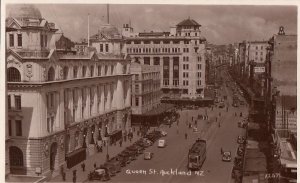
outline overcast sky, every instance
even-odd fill
[[[132,26],[136,32],[151,31],[169,31],[170,26],[174,26],[181,21],[189,17],[202,25],[202,34],[210,43],[219,44],[224,44],[238,42],[245,40],[267,40],[274,34],[278,33],[279,26],[284,26],[286,34],[297,34],[297,6],[241,6],[227,5],[221,6],[201,5],[126,5],[110,4],[110,23],[121,29],[122,24],[131,22]],[[63,4],[37,4],[36,7],[40,9],[42,16],[47,20],[55,23],[57,27],[61,29],[65,36],[69,37],[72,41],[78,41],[82,38],[87,38],[87,15],[90,14],[90,34],[96,33],[100,25],[106,22],[106,10],[107,5],[99,4],[94,5],[90,4],[81,5]]]

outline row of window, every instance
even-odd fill
[[[183,78],[188,78],[189,77],[189,73],[187,72],[183,72]]]
[[[8,120],[8,135],[11,136],[22,136],[22,121],[20,120]],[[13,129],[13,125],[14,127],[15,130],[14,131]],[[13,135],[13,131],[16,133],[14,134]]]
[[[189,51],[189,48],[183,48],[183,52],[186,53],[190,52]]]
[[[112,66],[107,65],[103,66],[99,65],[97,67],[97,76],[106,76],[114,74],[115,68],[116,66],[114,65],[110,65]],[[95,75],[95,70],[94,66],[90,66],[89,71],[90,71],[88,76],[87,73],[87,66],[82,66],[80,71],[81,73],[81,77],[94,77]],[[55,79],[55,71],[53,67],[51,67],[48,71],[48,81],[54,81]],[[66,80],[69,78],[69,70],[70,70],[66,65],[63,69],[63,79]],[[80,77],[79,73],[79,69],[78,66],[74,66],[73,69],[73,78],[78,78]],[[126,74],[126,68],[124,65],[122,73],[125,74]],[[104,66],[104,71],[102,71],[102,69]],[[8,72],[9,74],[11,73],[9,72]],[[14,74],[13,72],[12,74]],[[12,76],[11,78],[13,78]]]
[[[15,34],[9,34],[9,45],[10,47],[14,47],[15,45]],[[22,34],[17,34],[17,45],[18,47],[22,47]]]
[[[184,42],[177,40],[172,40],[174,41],[166,40],[162,40],[164,41],[159,40],[147,41],[148,40],[142,41],[137,40],[135,41],[128,41],[127,44],[180,44],[184,43],[185,44],[189,44],[190,41],[188,40],[182,41]]]
[[[13,109],[17,110],[21,110],[21,96],[19,95],[13,95],[14,99],[14,107]],[[8,109],[12,109],[12,96],[10,95],[8,95]]]
[[[154,101],[157,101],[158,100],[160,95],[155,93],[154,94],[148,95],[145,96],[141,98],[141,104],[139,98],[140,97],[135,97],[135,106],[137,107],[141,105],[145,105],[150,104]]]
[[[189,61],[189,57],[187,56],[183,56],[183,61]]]
[[[9,34],[9,46],[11,47],[15,47],[15,37],[17,37],[17,45],[18,47],[22,47],[23,46],[22,41],[22,34],[20,33],[16,33],[18,34]],[[43,47],[47,47],[48,43],[48,36],[46,34],[42,34],[41,32],[40,37],[40,46]]]
[[[189,70],[189,64],[183,64],[183,70]]]
[[[107,44],[100,44],[100,52],[104,52],[109,52],[109,45]],[[104,47],[105,47],[105,51],[104,51]]]
[[[183,80],[183,86],[188,86],[189,85],[189,81],[187,80]]]
[[[127,53],[154,53],[180,53],[180,48],[127,48]]]
[[[260,52],[261,57],[263,54],[263,52]],[[256,55],[258,55],[258,52],[256,52]]]

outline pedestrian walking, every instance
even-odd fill
[[[81,166],[83,173],[85,170],[85,163],[82,163]]]
[[[216,118],[216,123],[217,121],[217,116]]]
[[[188,136],[186,132],[185,134],[185,139],[187,139],[187,135]]]
[[[223,154],[223,150],[221,146],[221,154]]]
[[[237,113],[235,111],[235,116],[237,116]]]
[[[62,180],[65,181],[66,181],[66,173],[64,172],[62,172]]]
[[[107,154],[106,156],[107,162],[109,159],[109,154]],[[95,167],[95,164],[94,165]]]

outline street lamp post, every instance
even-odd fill
[[[108,148],[109,144],[108,131],[108,125],[104,126],[106,127],[106,131],[105,135],[106,139],[106,145],[107,149],[106,158],[107,162],[109,159]]]

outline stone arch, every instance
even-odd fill
[[[11,146],[10,148],[9,146],[9,155],[11,169],[13,167],[19,166],[17,167],[23,167],[24,165],[23,157],[23,153],[21,149],[15,146]]]
[[[7,81],[10,82],[21,82],[21,75],[18,69],[14,67],[11,67],[7,69]]]

